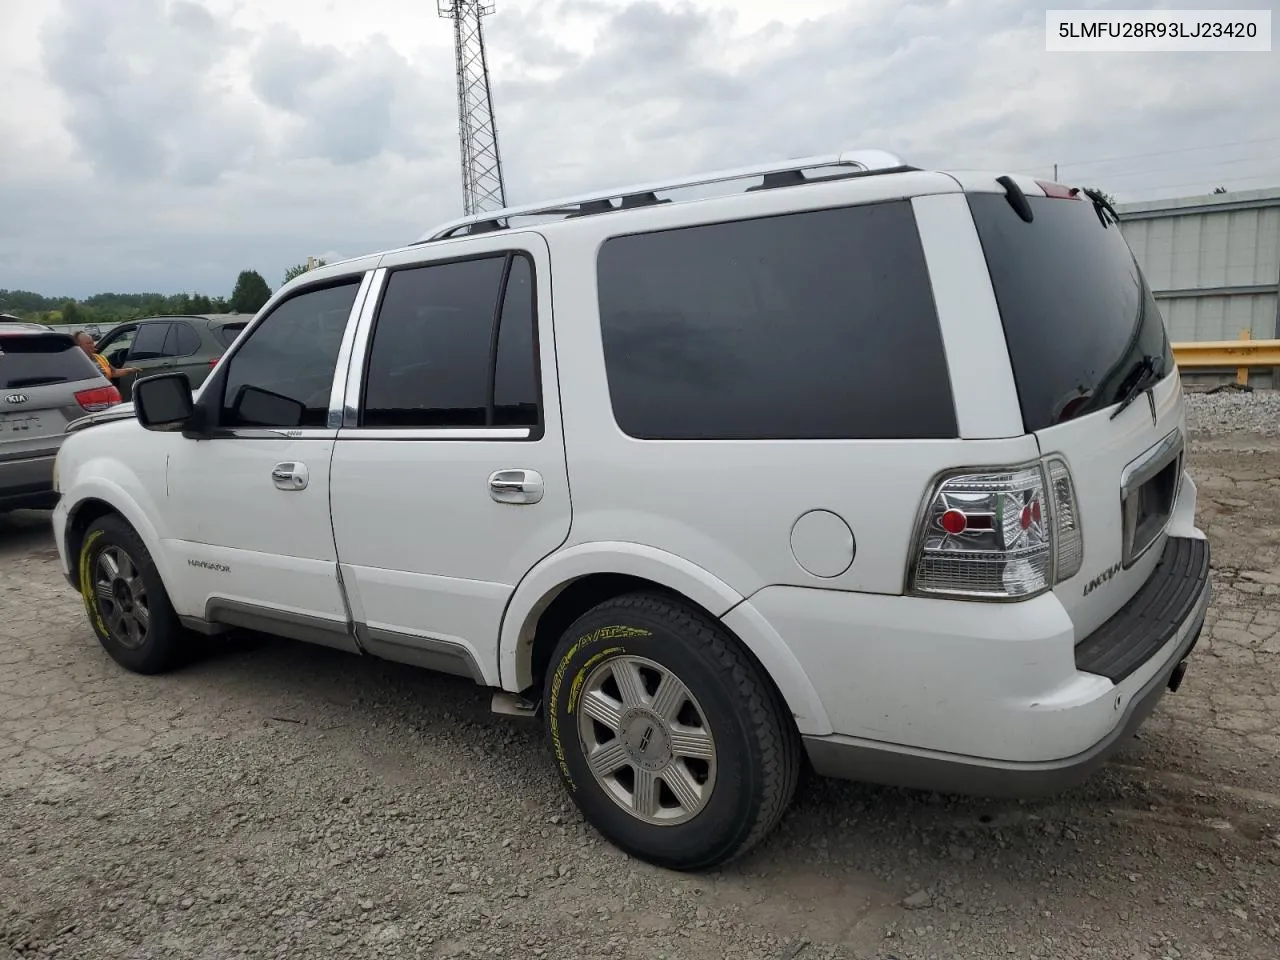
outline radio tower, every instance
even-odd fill
[[[505,189],[492,102],[481,18],[494,12],[494,4],[485,0],[437,0],[440,17],[452,19],[454,25],[460,147],[465,216],[506,207]]]

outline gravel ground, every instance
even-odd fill
[[[1217,393],[1197,392],[1187,394],[1189,429],[1203,438],[1245,433],[1267,438],[1280,437],[1280,391],[1268,390],[1245,392],[1228,390]]]
[[[59,573],[43,513],[0,518],[0,957],[128,958],[349,957],[748,958],[870,960],[1074,960],[1273,960],[1280,952],[1280,478],[1276,394],[1193,396],[1191,465],[1200,489],[1201,522],[1215,543],[1215,597],[1201,645],[1180,693],[1166,698],[1142,732],[1106,769],[1077,791],[1042,803],[990,802],[824,781],[807,781],[778,833],[751,856],[716,874],[675,875],[632,860],[599,839],[565,801],[536,724],[489,715],[487,695],[465,682],[287,642],[250,638],[216,647],[183,671],[154,679],[125,674],[102,654]]]

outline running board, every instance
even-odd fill
[[[491,712],[499,715],[522,717],[534,717],[538,711],[539,702],[504,691],[499,690],[494,692],[491,703]]]

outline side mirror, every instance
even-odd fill
[[[185,374],[173,373],[142,378],[132,385],[132,397],[136,418],[147,430],[171,431],[183,428],[192,414],[194,405],[190,383]]]

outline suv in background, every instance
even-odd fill
[[[120,402],[118,391],[103,377],[97,365],[79,348],[70,335],[52,331],[39,325],[20,323],[0,323],[0,511],[29,507],[52,507],[56,501],[53,478],[55,457],[68,423]]]
[[[64,569],[105,649],[128,669],[152,673],[180,662],[190,635],[244,627],[462,675],[494,689],[495,710],[541,714],[562,783],[589,821],[627,852],[670,868],[709,868],[751,848],[784,814],[805,761],[821,774],[944,790],[1039,793],[1074,783],[1100,764],[1180,680],[1207,613],[1209,545],[1195,525],[1196,487],[1184,470],[1185,401],[1161,314],[1104,197],[1023,176],[922,171],[878,150],[756,167],[470,217],[435,230],[413,245],[308,272],[277,291],[194,397],[180,376],[139,381],[132,416],[101,414],[70,435],[60,454],[61,499],[53,520]]]
[[[98,342],[98,350],[116,369],[127,366],[139,368],[140,373],[123,376],[119,385],[123,398],[130,399],[132,383],[142,376],[171,372],[185,374],[193,390],[203,383],[213,366],[247,324],[251,317],[243,314],[216,314],[151,317],[119,324]]]

